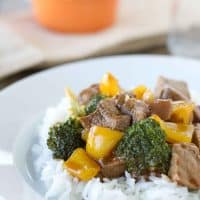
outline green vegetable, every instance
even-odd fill
[[[86,106],[85,109],[85,111],[86,115],[87,115],[95,111],[99,102],[103,99],[107,98],[106,97],[100,94],[96,95],[95,95]]]
[[[69,118],[66,122],[62,123],[57,123],[52,127],[50,128],[49,135],[47,142],[48,147],[53,153],[53,157],[57,159],[60,159],[67,160],[76,148],[81,147],[82,147],[85,145],[82,139],[81,138],[81,133],[83,129],[79,122],[75,119],[73,118]]]
[[[170,148],[166,142],[165,138],[165,134],[158,123],[154,119],[149,118],[139,121],[128,128],[122,139],[117,147],[116,151],[116,155],[124,159],[127,167],[127,171],[136,177],[147,174],[152,171],[166,174],[168,171],[170,162],[171,152]]]

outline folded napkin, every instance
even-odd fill
[[[57,64],[71,61],[88,57],[105,55],[128,52],[135,52],[142,49],[164,44],[166,34],[168,30],[171,0],[156,0],[152,1],[146,0],[120,0],[118,17],[116,23],[111,27],[103,31],[89,34],[64,34],[52,32],[49,31],[37,24],[31,14],[31,12],[27,13],[22,13],[0,16],[0,79],[23,70],[35,67],[48,67]]]

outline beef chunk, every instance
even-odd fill
[[[158,79],[155,90],[155,96],[156,98],[165,99],[171,99],[176,101],[179,100],[189,100],[190,98],[190,94],[188,88],[187,83],[183,81],[174,80],[170,79],[160,76]]]
[[[190,143],[184,143],[180,144],[174,144],[172,150],[172,154],[171,165],[169,171],[169,176],[171,180],[183,186],[187,186],[190,189],[200,189],[200,156],[199,149],[194,144]]]
[[[148,118],[149,112],[149,108],[143,101],[137,100],[136,99],[134,109],[132,111],[132,118],[133,122],[135,122],[145,119],[147,116]]]
[[[105,100],[100,102],[98,106],[98,109],[103,116],[118,115],[120,115],[120,112],[117,107],[114,100],[112,99],[107,99]]]
[[[134,98],[130,98],[130,96],[127,96],[125,97],[123,104],[121,100],[121,104],[118,103],[118,106],[120,110],[123,114],[130,115],[132,118],[132,122],[136,122],[145,119],[150,114],[148,105],[143,102],[144,101],[137,100]]]
[[[135,96],[130,92],[125,92],[127,93],[122,93],[115,96],[114,99],[117,106],[119,108],[129,99],[135,99]]]
[[[121,112],[125,114],[130,115],[132,116],[134,113],[134,109],[136,101],[135,99],[129,99],[125,101],[124,104],[122,104],[120,108]]]
[[[90,101],[92,97],[98,94],[99,94],[100,90],[99,92],[99,86],[98,84],[94,84],[89,87],[83,90],[79,95],[78,99],[80,104],[85,105]]]
[[[130,124],[130,117],[128,115],[124,115],[120,113],[116,105],[114,100],[113,99],[109,99],[107,100],[101,101],[98,107],[98,110],[103,117],[105,121],[103,124],[106,128],[107,127],[114,129],[123,130],[127,128]]]
[[[99,103],[95,112],[87,116],[83,117],[80,118],[81,123],[83,126],[83,127],[88,129],[93,125],[101,126],[122,131],[123,131],[130,126],[131,121],[131,117],[130,116],[121,114],[116,105],[114,100],[112,99],[106,99],[104,100],[103,100]]]
[[[150,104],[150,108],[151,114],[155,114],[159,116],[160,118],[164,120],[168,120],[170,117],[172,113],[172,103],[170,99],[157,99],[152,103]]]
[[[192,142],[200,149],[200,124],[198,124],[195,128],[195,130],[193,134]]]
[[[126,94],[119,94],[115,96],[114,99],[117,106],[119,108],[124,104],[127,96]]]
[[[116,178],[122,176],[124,173],[126,168],[125,161],[119,158],[115,157],[113,157],[100,161],[101,169],[101,174],[103,177],[110,178]]]

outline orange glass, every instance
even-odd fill
[[[67,32],[94,32],[107,27],[113,24],[116,18],[117,2],[119,0],[32,0],[33,10],[35,17],[39,23],[48,28],[56,31]]]

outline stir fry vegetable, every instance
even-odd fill
[[[137,86],[137,87],[133,89],[133,93],[136,99],[137,99],[141,100],[143,97],[144,93],[148,90],[146,86],[142,85],[141,85]]]
[[[107,98],[103,95],[100,94],[96,95],[95,95],[86,106],[85,108],[85,112],[87,116],[88,115],[96,110],[98,104],[101,100]]]
[[[167,173],[169,167],[171,151],[169,146],[165,141],[165,132],[161,129],[159,124],[154,120],[150,118],[146,119],[141,121],[134,124],[128,129],[124,135],[123,139],[122,139],[117,147],[116,151],[116,155],[122,158],[126,161],[127,169],[133,176],[138,176],[143,175],[152,171],[162,173]]]
[[[77,148],[70,157],[64,164],[64,166],[68,171],[70,174],[78,178],[83,181],[85,181],[89,180],[97,175],[100,170],[100,168],[98,164],[88,156],[84,149],[80,148]]]
[[[192,122],[193,117],[194,105],[193,103],[183,102],[175,102],[173,106],[173,110],[170,121],[177,123],[179,123],[188,124]]]
[[[142,100],[146,103],[152,103],[154,100],[154,95],[152,91],[145,86],[144,85],[141,85],[137,86],[137,87],[133,89],[133,95],[134,95],[136,99],[141,100]]]
[[[193,180],[193,168],[196,174],[200,174],[200,169],[199,165],[200,161],[199,153],[200,135],[199,128],[196,123],[200,123],[200,106],[193,104],[186,82],[182,81],[173,80],[160,76],[154,94],[150,89],[143,85],[139,85],[130,92],[121,89],[117,79],[111,73],[107,73],[103,77],[100,83],[96,83],[85,89],[80,93],[78,97],[69,89],[65,90],[67,101],[67,105],[66,109],[68,114],[66,122],[57,123],[50,128],[47,142],[48,148],[52,151],[54,159],[60,159],[64,160],[64,168],[73,176],[82,181],[87,181],[97,176],[104,178],[115,178],[124,176],[126,170],[135,178],[145,177],[149,176],[152,172],[156,175],[166,174],[170,176],[172,181],[178,179],[178,183],[189,188],[200,188],[199,176]],[[185,162],[190,161],[190,163]]]
[[[82,140],[86,142],[88,138],[89,132],[87,129],[84,129],[82,132],[81,136]]]
[[[50,128],[49,135],[47,142],[48,147],[53,153],[54,158],[59,159],[67,160],[76,148],[85,146],[84,145],[84,141],[81,138],[81,133],[83,129],[79,122],[75,119],[73,118],[69,118],[66,122],[62,123],[58,123],[54,125],[54,126]]]
[[[84,107],[80,105],[77,98],[73,92],[68,88],[65,88],[65,94],[68,101],[69,101],[68,106],[66,109],[67,109],[70,116],[71,117],[75,117],[84,115]]]
[[[120,140],[122,138],[123,134],[122,132],[114,130],[107,128],[96,126],[95,126],[90,129],[90,130],[87,141],[86,148],[87,153],[92,157],[97,160],[104,158],[110,155],[110,154],[114,148]]]
[[[179,124],[168,122],[166,122],[160,119],[158,116],[154,115],[151,117],[158,122],[163,130],[165,131],[166,136],[166,140],[171,143],[180,143],[185,142],[190,143],[192,140],[192,135],[194,131],[194,127],[193,125],[185,124]]]
[[[106,96],[110,96],[111,97],[117,95],[120,91],[120,87],[118,83],[118,81],[112,74],[108,73],[104,75],[100,83],[100,87],[99,85],[101,93],[102,94]]]

